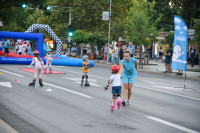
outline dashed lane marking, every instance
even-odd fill
[[[191,129],[186,128],[182,126],[178,125],[175,124],[161,119],[154,117],[150,116],[146,116],[147,118],[158,122],[164,124],[175,128],[189,133],[200,133],[196,131],[195,131]]]

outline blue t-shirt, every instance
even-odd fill
[[[9,48],[9,44],[11,44],[11,41],[9,40],[8,39],[5,43],[4,48]]]
[[[44,43],[43,46],[43,50],[47,50],[47,43]]]
[[[122,75],[130,76],[133,77],[131,76],[137,77],[137,71],[135,67],[135,58],[131,57],[130,58],[130,62],[128,62],[124,59],[120,61],[123,65],[123,74]]]
[[[133,54],[134,50],[135,50],[134,46],[128,46],[128,49],[132,52],[129,54]]]

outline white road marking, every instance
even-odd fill
[[[170,94],[176,96],[182,97],[194,100],[196,100],[200,101],[200,99],[187,96],[186,96],[179,94],[173,93],[166,91],[155,89],[147,87],[137,85],[133,85],[141,88],[152,90],[154,91],[158,91],[164,93]],[[99,77],[90,75],[90,77],[96,77],[96,78],[108,80],[107,78]],[[68,72],[79,74],[82,75],[81,73],[69,71]],[[64,71],[68,71],[66,70],[64,70],[56,68],[56,69]]]
[[[90,86],[102,87],[101,88],[103,87],[93,82],[88,82],[90,83]],[[81,83],[79,82],[78,80],[77,82],[73,82],[79,84]]]
[[[60,78],[68,79],[74,81],[81,81],[83,79],[79,78],[74,78],[66,77],[62,77]],[[97,82],[95,81],[97,80],[93,79],[88,80],[90,81]]]
[[[57,68],[53,68],[56,69],[68,72],[77,74],[82,75],[82,73],[80,72],[75,72],[61,69]],[[95,77],[96,78],[108,80],[108,78],[105,78],[97,76],[89,75],[89,77]]]
[[[0,86],[3,86],[12,88],[11,83],[9,82],[0,82]]]
[[[153,85],[154,87],[161,88],[174,90],[179,90],[183,88],[176,88],[169,86],[156,85]]]
[[[1,69],[0,70],[1,71],[14,75],[21,77],[25,77],[22,75],[11,72]]]
[[[80,84],[82,82],[79,82],[83,79],[77,78],[64,77],[60,77],[62,78],[74,81],[74,83]],[[96,82],[95,84],[96,80],[94,79],[89,79],[90,85],[98,87],[102,87],[102,86],[97,84]]]
[[[57,88],[61,90],[62,90],[76,94],[87,98],[94,98],[90,96],[79,92],[75,91],[62,87],[58,86],[45,82],[43,82],[43,83],[52,87]]]
[[[160,92],[169,94],[181,97],[190,99],[200,101],[200,99],[187,96],[183,95],[170,92],[156,89],[151,88],[137,85],[134,86],[146,89]]]
[[[50,89],[45,90],[48,92],[52,92],[54,90]]]
[[[186,128],[182,126],[177,125],[173,123],[167,121],[154,117],[150,116],[146,116],[147,118],[161,123],[167,125],[181,130],[189,133],[199,133],[199,132]]]
[[[0,119],[0,125],[4,128],[11,133],[19,133],[9,125],[4,122],[4,121]]]

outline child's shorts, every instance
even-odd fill
[[[113,86],[112,89],[112,94],[116,94],[121,95],[121,86]]]
[[[88,73],[83,72],[82,76],[88,76]]]

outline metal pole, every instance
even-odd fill
[[[71,9],[69,12],[69,25],[71,25]]]
[[[112,0],[110,0],[110,10],[109,23],[109,29],[108,40],[108,44],[110,44],[110,33],[111,21],[111,8]]]

